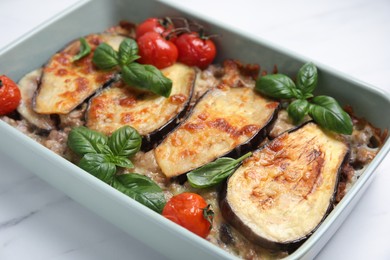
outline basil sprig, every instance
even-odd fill
[[[153,210],[159,213],[161,213],[165,204],[165,198],[160,187],[149,178],[139,174],[132,173],[128,174],[124,174],[117,176],[113,183],[113,187],[132,198]]]
[[[134,166],[130,159],[133,156],[140,150],[142,139],[138,132],[133,128],[129,126],[124,126],[113,132],[110,137],[82,126],[73,128],[69,134],[67,143],[69,148],[74,152],[82,157],[78,165],[81,168],[125,194],[160,214],[165,204],[165,198],[162,189],[148,177],[135,173],[116,175],[117,171],[117,167],[133,168]]]
[[[247,158],[253,154],[249,152],[237,159],[233,159],[228,157],[222,157],[199,168],[187,173],[187,178],[191,186],[195,188],[207,188],[215,185],[223,181],[233,173],[243,160]]]
[[[135,40],[126,37],[120,44],[118,52],[114,50],[111,46],[105,43],[100,44],[95,50],[92,61],[98,67],[102,69],[107,70],[117,67],[120,68],[123,81],[128,85],[143,89],[165,97],[169,97],[172,89],[172,81],[163,75],[159,69],[151,65],[144,65],[134,62],[141,56],[138,56],[138,46]]]
[[[348,134],[352,134],[353,124],[351,119],[347,113],[342,110],[342,109],[334,98],[327,96],[315,96],[311,101],[309,113],[313,119],[317,122],[321,121],[325,125],[326,125],[328,129],[337,129],[339,133]]]
[[[81,38],[79,39],[80,43],[80,48],[79,53],[74,56],[73,55],[72,62],[79,60],[88,55],[91,51],[91,49],[88,43],[85,38]]]
[[[321,126],[327,129],[338,133],[350,135],[353,130],[353,125],[350,116],[345,112],[334,98],[327,96],[320,96],[314,97],[313,92],[317,86],[318,78],[318,72],[316,66],[310,62],[303,65],[298,72],[296,83],[295,83],[287,76],[283,74],[275,74],[263,76],[256,81],[255,89],[259,92],[267,96],[274,98],[291,100],[291,101],[287,108],[288,113],[295,123],[300,123],[306,115],[311,116],[314,121]]]

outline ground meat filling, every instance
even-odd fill
[[[214,244],[233,254],[246,259],[258,259],[281,258],[286,256],[287,252],[273,251],[264,249],[247,241],[245,237],[232,227],[222,218],[218,205],[218,191],[219,187],[211,189],[194,189],[186,182],[180,183],[176,180],[168,180],[158,166],[152,150],[146,153],[138,152],[132,160],[134,164],[134,169],[122,169],[120,174],[125,174],[136,172],[149,177],[162,187],[167,199],[177,194],[187,191],[199,193],[212,205],[215,212],[214,223],[210,234],[207,239]],[[336,203],[340,201],[351,186],[358,179],[365,167],[376,155],[384,139],[382,133],[364,120],[354,117],[354,130],[352,136],[342,136],[350,145],[350,160],[342,169],[336,199]],[[58,154],[75,163],[79,160],[67,147],[68,134],[73,127],[85,125],[85,113],[88,101],[66,115],[51,115],[57,120],[57,128],[50,131],[42,131],[29,123],[18,115],[0,117],[4,121]],[[261,68],[257,65],[244,65],[237,61],[227,60],[221,65],[211,65],[207,70],[197,70],[196,84],[192,103],[196,102],[208,89],[220,86],[245,87],[254,88],[255,80]],[[282,109],[279,113],[277,119],[265,141],[270,140],[296,126],[292,123],[286,111]],[[130,31],[134,28],[129,24],[126,31]],[[349,113],[354,116],[349,108]],[[116,27],[110,30],[117,30]]]

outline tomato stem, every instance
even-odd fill
[[[187,28],[177,28],[172,30],[165,36],[166,41],[167,40],[170,40],[172,37],[177,36],[184,33],[190,33],[191,31]]]
[[[166,29],[171,25],[173,25],[173,23],[170,17],[164,17],[166,18],[159,19],[159,23]]]

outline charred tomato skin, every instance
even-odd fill
[[[211,40],[206,38],[204,39],[200,37],[198,33],[193,32],[187,33],[182,34],[175,39],[175,43],[177,47],[179,54],[178,61],[179,61],[189,66],[196,66],[202,69],[204,69],[213,62],[216,55],[216,48],[214,42]]]
[[[0,78],[0,115],[4,115],[12,112],[17,108],[19,104],[21,99],[21,95],[20,91],[18,87],[14,81],[8,77],[4,75],[1,75]]]
[[[210,232],[211,227],[211,223],[207,218],[204,213],[208,206],[207,202],[203,198],[203,197],[195,193],[185,192],[174,196],[168,201],[163,210],[162,215],[168,219],[178,224],[203,238],[206,238]]]
[[[160,69],[173,65],[177,61],[178,55],[178,51],[176,45],[170,41],[169,41],[162,37],[159,33],[153,32],[148,32],[137,39],[137,43],[139,48],[139,54],[141,58],[138,61],[139,63],[144,64],[149,64],[154,66]]]

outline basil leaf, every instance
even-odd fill
[[[250,152],[237,159],[227,158],[229,157],[223,157],[219,158],[213,162],[207,164],[199,168],[187,173],[187,178],[191,186],[195,188],[207,188],[215,185],[221,182],[231,175],[236,169],[243,160],[252,155],[252,153]]]
[[[134,166],[130,159],[126,158],[127,157],[117,156],[111,156],[110,158],[110,162],[114,163],[117,166],[125,168],[134,168]]]
[[[109,155],[90,153],[92,154],[87,154],[83,156],[78,165],[81,168],[90,173],[99,179],[109,184],[112,182],[113,176],[114,176],[116,172],[116,168],[115,164],[111,162]]]
[[[102,148],[98,146],[98,144],[105,145],[107,144],[108,138],[103,134],[89,129],[83,126],[77,127],[72,129],[69,134],[67,143],[70,149],[78,155],[82,155],[90,153],[100,153]]]
[[[310,106],[308,101],[306,100],[298,99],[290,103],[290,104],[287,109],[288,114],[293,120],[295,124],[299,124],[308,113],[309,109]]]
[[[298,72],[297,77],[297,88],[301,90],[305,97],[306,98],[312,97],[312,95],[307,95],[312,93],[317,85],[318,78],[318,74],[316,66],[312,63],[310,62],[303,65]]]
[[[126,39],[122,41],[119,47],[118,58],[119,56],[119,63],[122,65],[126,65],[134,61],[139,58],[141,57],[137,55],[138,53],[138,46],[135,40],[128,38],[126,38]]]
[[[302,95],[297,91],[295,84],[288,76],[281,74],[271,74],[273,75],[268,75],[260,77],[256,82],[255,89],[261,93],[265,95],[270,97],[283,99],[298,98]]]
[[[72,62],[79,60],[84,57],[88,55],[91,51],[91,49],[88,43],[85,38],[81,38],[79,39],[80,43],[80,48],[79,53],[72,58]]]
[[[352,121],[350,117],[340,106],[334,98],[327,96],[316,96],[311,100],[312,104],[310,104],[309,115],[321,126],[325,128],[339,133],[348,135],[352,134],[353,129],[353,125]]]
[[[124,126],[113,132],[113,133],[109,138],[108,142],[108,146],[109,146],[114,155],[128,157],[132,156],[140,150],[142,139],[138,132],[133,128],[129,126]]]
[[[94,53],[93,58],[92,60],[95,65],[101,69],[106,70],[112,69],[113,68],[119,64],[117,52],[109,45],[105,43],[101,43],[95,50]]]
[[[148,90],[154,93],[165,97],[169,97],[172,89],[172,81],[163,75],[160,70],[155,67],[151,65],[142,65],[138,63],[134,62],[122,67],[122,77],[125,83],[131,86],[137,87],[139,88]]]
[[[106,144],[97,143],[94,145],[96,148],[96,152],[101,154],[112,155],[113,155],[113,154],[108,145]]]
[[[112,186],[123,193],[158,213],[161,213],[166,203],[165,197],[163,192],[161,188],[149,178],[145,176],[134,173],[129,174],[123,174],[115,177]]]
[[[121,42],[118,53],[112,47],[105,43],[100,44],[95,50],[92,61],[98,68],[107,70],[113,68],[116,66],[120,65],[122,74],[123,81],[128,85],[148,90],[154,93],[165,97],[169,97],[172,89],[172,81],[163,75],[159,69],[151,65],[142,65],[133,61],[141,57],[137,55],[138,51],[138,45],[133,39],[127,38]]]

